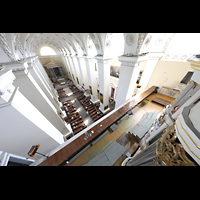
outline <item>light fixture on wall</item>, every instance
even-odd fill
[[[41,144],[35,144],[37,145],[33,145],[29,151],[28,154],[29,156],[34,157],[34,156],[36,153],[45,157],[47,158],[49,157],[45,155],[38,152],[37,151],[40,145]]]

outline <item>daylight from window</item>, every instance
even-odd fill
[[[56,55],[56,53],[51,47],[45,46],[41,48],[40,51],[41,56],[50,55]]]

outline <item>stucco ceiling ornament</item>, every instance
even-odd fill
[[[110,47],[111,45],[111,41],[109,39],[106,43],[106,47]]]
[[[137,52],[138,54],[140,50],[145,39],[147,35],[147,33],[139,33],[139,37],[137,45]]]
[[[156,45],[160,45],[163,41],[163,39],[162,38],[158,38],[155,43]]]
[[[128,46],[131,46],[134,42],[134,36],[131,34],[127,34],[126,38],[126,42]]]
[[[144,46],[146,48],[150,42],[152,38],[152,37],[151,33],[146,40]]]

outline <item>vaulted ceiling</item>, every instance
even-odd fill
[[[53,48],[56,53],[62,55],[66,54],[71,55],[75,54],[79,56],[88,55],[90,54],[91,44],[93,44],[95,48],[97,55],[102,55],[106,56],[108,48],[111,48],[112,44],[113,33],[0,33],[0,46],[2,50],[0,53],[0,63],[7,61],[6,55],[12,61],[34,56],[36,55],[40,55],[39,51],[41,47],[46,46]],[[168,33],[167,34],[163,33],[148,34],[146,33],[123,33],[122,36],[124,41],[123,54],[129,56],[147,52],[165,52],[166,48],[174,34]],[[3,51],[6,54],[3,59]]]

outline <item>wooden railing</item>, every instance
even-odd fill
[[[115,111],[111,115],[107,114],[108,117],[104,118],[103,120],[99,120],[100,122],[86,131],[85,133],[81,135],[70,143],[65,146],[61,149],[45,160],[41,163],[40,162],[39,166],[56,166],[64,164],[66,160],[68,160],[74,156],[79,152],[85,147],[97,138],[105,131],[114,123],[124,116],[130,110],[131,110],[141,102],[155,91],[155,86],[152,86],[152,87],[142,93],[137,95],[130,101],[120,108]]]

